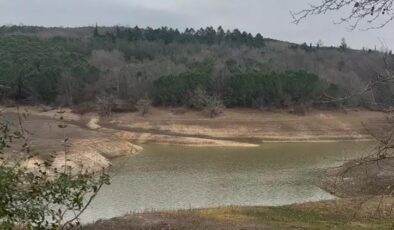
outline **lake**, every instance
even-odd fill
[[[338,143],[265,143],[256,148],[217,148],[146,145],[143,152],[134,156],[115,159],[111,174],[112,178],[110,186],[104,187],[82,217],[83,223],[119,216],[133,212],[155,211],[213,207],[234,205],[257,206],[261,205],[273,206],[332,199],[336,198],[318,187],[319,179],[324,169],[342,164],[346,160],[365,154],[370,150],[371,143],[365,142],[340,142]]]

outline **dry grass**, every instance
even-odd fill
[[[381,211],[379,216],[376,211],[380,203],[380,198],[373,198],[366,201],[363,199],[343,199],[335,201],[330,201],[280,207],[228,207],[209,209],[194,210],[162,213],[152,213],[131,215],[104,221],[99,221],[84,228],[88,230],[95,229],[99,230],[124,229],[234,229],[392,229],[394,225],[392,213]],[[394,200],[394,198],[388,198],[383,201],[390,205]]]

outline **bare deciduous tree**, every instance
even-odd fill
[[[143,116],[144,116],[149,113],[152,103],[150,99],[146,96],[145,97],[139,100],[136,104],[136,106],[138,110],[141,114]]]
[[[110,118],[112,114],[113,108],[115,103],[115,99],[113,95],[109,93],[106,93],[102,95],[97,97],[97,102],[99,113],[103,116],[107,118]]]
[[[74,103],[74,97],[77,86],[77,83],[70,73],[63,73],[60,82],[59,87],[61,104],[67,106],[72,106]]]
[[[385,26],[393,20],[394,20],[394,16],[393,7],[394,0],[323,0],[318,4],[310,4],[308,8],[302,10],[297,12],[291,12],[293,18],[293,22],[297,24],[308,17],[314,15],[326,14],[332,11],[350,10],[350,13],[340,18],[336,23],[346,23],[350,24],[350,29],[353,30],[363,24],[367,25],[366,29],[372,29],[381,28]]]
[[[363,124],[369,133],[377,142],[377,146],[372,153],[364,157],[348,162],[341,166],[339,172],[334,178],[340,178],[340,183],[336,179],[333,185],[329,186],[338,192],[337,186],[339,185],[353,193],[360,193],[363,195],[381,195],[381,197],[377,213],[385,196],[392,197],[394,194],[394,179],[393,175],[394,149],[394,117],[392,113],[392,103],[387,104],[381,103],[378,106],[385,109],[388,113],[386,122],[380,127],[374,123]],[[345,9],[351,9],[350,13],[346,16],[341,18],[339,23],[349,23],[351,31],[365,23],[369,26],[365,29],[375,29],[384,27],[394,19],[393,5],[394,0],[323,0],[319,5],[312,5],[308,8],[292,14],[295,24],[312,15],[324,14],[333,11],[339,11]],[[342,98],[326,98],[322,100],[326,102],[341,101],[370,94],[372,98],[372,103],[376,103],[374,93],[382,86],[387,86],[390,91],[394,82],[394,76],[393,69],[389,66],[387,55],[392,55],[388,52],[385,52],[383,58],[385,69],[384,71],[371,78],[370,82],[356,93],[352,93]],[[393,213],[394,203],[391,203],[389,213]],[[360,207],[364,205],[365,201],[361,201]]]

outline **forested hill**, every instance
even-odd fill
[[[315,44],[296,44],[268,39],[262,34],[253,35],[239,30],[225,31],[220,27],[216,29],[209,27],[197,30],[187,29],[183,32],[165,27],[157,29],[147,28],[107,27],[55,28],[20,26],[1,26],[0,31],[0,80],[3,103],[15,102],[22,103],[41,103],[67,106],[92,105],[102,100],[119,102],[124,105],[132,105],[142,98],[149,98],[157,105],[184,106],[198,107],[202,103],[220,103],[226,106],[257,107],[287,107],[298,104],[318,106],[322,97],[336,97],[361,90],[367,83],[385,70],[393,68],[394,56],[389,52],[380,52],[372,50],[353,50],[344,42],[336,47],[325,47],[319,42]],[[387,85],[380,85],[370,94],[344,102],[349,105],[358,106],[369,104],[393,104],[393,90]]]

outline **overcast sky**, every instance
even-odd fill
[[[290,10],[295,11],[307,6],[309,2],[318,2],[322,0],[0,0],[0,25],[13,24],[38,25],[45,26],[62,26],[73,27],[99,24],[108,26],[117,24],[144,27],[148,26],[153,27],[167,26],[182,29],[189,27],[196,28],[221,25],[226,29],[238,28],[253,33],[260,33],[265,37],[301,43],[301,42],[314,43],[321,39],[325,45],[338,45],[343,36],[352,48],[375,47],[380,48],[383,44],[391,49],[394,49],[394,22],[388,25],[384,29],[364,31],[357,30],[349,32],[346,25],[334,25],[333,21],[341,16],[340,12],[333,14],[318,16],[310,18],[298,25],[291,24]]]

